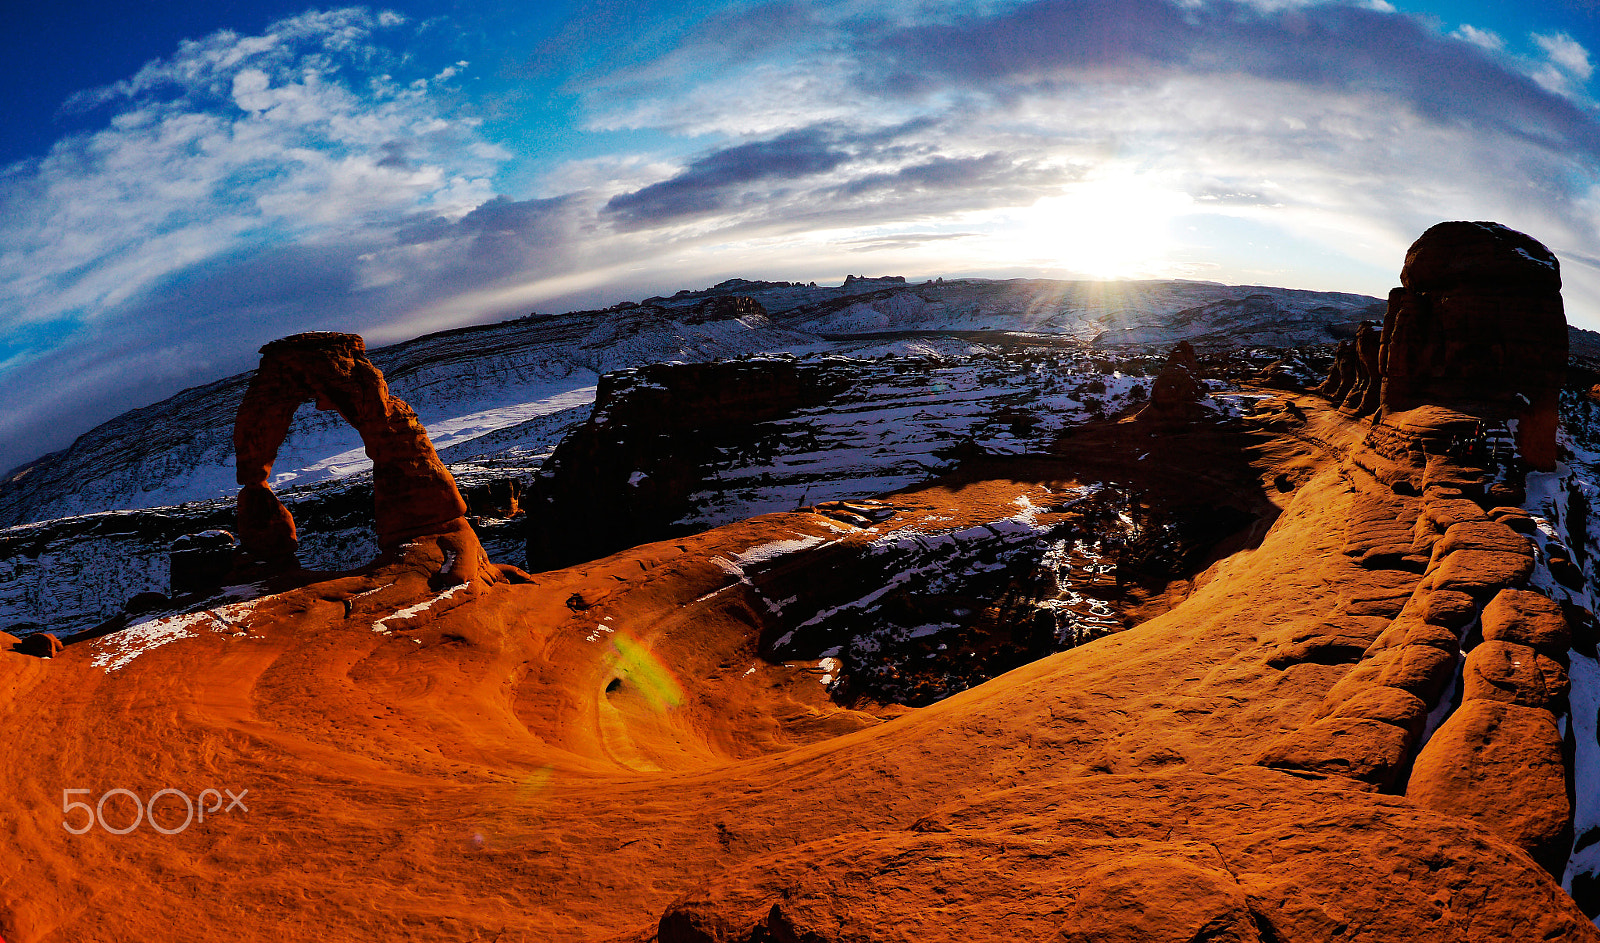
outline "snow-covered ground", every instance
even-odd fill
[[[424,423],[437,451],[465,444],[490,434],[526,424],[532,420],[581,408],[593,403],[597,387],[590,385],[571,389],[564,389],[531,401],[479,409],[483,401],[468,401],[452,404],[449,411],[462,413]],[[335,426],[311,443],[300,443],[286,455],[281,451],[272,480],[273,489],[309,484],[333,478],[341,478],[370,470],[372,464],[353,429],[346,426]],[[354,447],[314,460],[303,458],[351,442],[355,442]],[[194,494],[183,500],[203,500],[218,495]],[[232,484],[223,494],[230,495],[237,491],[237,484]],[[536,387],[526,392],[544,392]]]
[[[1019,454],[1043,450],[1063,430],[1092,417],[1112,414],[1130,405],[1150,384],[1151,378],[1100,368],[1075,351],[1048,350],[1009,355],[979,345],[903,341],[868,345],[867,358],[852,344],[849,359],[831,355],[807,358],[850,378],[845,390],[826,403],[752,428],[749,442],[723,449],[717,473],[691,500],[692,510],[679,521],[685,526],[704,527],[831,500],[866,497],[907,487],[951,467],[962,454]],[[1142,370],[1160,363],[1145,357]]]
[[[1600,612],[1600,569],[1596,559],[1600,546],[1591,523],[1594,509],[1600,505],[1600,449],[1595,448],[1594,410],[1568,401],[1563,408],[1563,428],[1558,438],[1568,457],[1554,472],[1530,474],[1527,479],[1527,499],[1524,506],[1535,518],[1538,565],[1531,580],[1532,587],[1553,600],[1569,602],[1592,613]],[[1593,885],[1600,880],[1600,661],[1592,651],[1575,648],[1569,652],[1569,713],[1563,720],[1563,729],[1570,725],[1569,741],[1574,744],[1574,848],[1562,878],[1563,887],[1571,894],[1576,880]],[[1559,547],[1583,566],[1583,587],[1574,590],[1557,582],[1546,565],[1551,550]]]

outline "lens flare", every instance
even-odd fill
[[[684,688],[673,672],[644,645],[625,632],[618,632],[610,641],[613,657],[612,670],[629,682],[655,710],[664,711],[680,706],[685,698]]]
[[[517,784],[516,791],[517,799],[524,802],[538,798],[547,790],[554,776],[555,766],[547,764],[540,768],[532,771]]]

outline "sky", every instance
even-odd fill
[[[261,343],[305,329],[358,331],[374,346],[470,323],[613,304],[737,277],[838,283],[848,274],[944,277],[1175,278],[1386,294],[1414,237],[1442,219],[1495,219],[1543,240],[1561,259],[1569,321],[1600,329],[1600,122],[1594,73],[1600,49],[1600,0],[780,0],[408,1],[376,6],[310,7],[287,0],[164,0],[137,13],[99,0],[56,0],[10,10],[0,90],[0,469],[37,457],[120,412],[253,366]]]

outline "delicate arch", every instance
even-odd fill
[[[402,400],[390,395],[382,373],[369,361],[360,335],[316,331],[283,338],[261,347],[262,360],[237,413],[234,435],[238,497],[238,529],[243,553],[264,562],[292,561],[298,543],[293,517],[268,486],[273,464],[299,405],[314,401],[319,409],[335,411],[358,432],[373,463],[374,517],[379,546],[391,551],[410,539],[427,534],[460,533],[466,526],[466,505],[413,410]]]

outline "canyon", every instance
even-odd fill
[[[0,548],[11,587],[61,586],[7,603],[28,617],[0,638],[0,766],[11,773],[0,813],[13,854],[0,865],[0,939],[18,941],[251,938],[656,941],[939,941],[1047,936],[1070,941],[1600,940],[1600,644],[1590,510],[1600,498],[1599,366],[1568,338],[1556,259],[1532,238],[1489,223],[1446,223],[1419,237],[1387,302],[1171,282],[1110,295],[1059,283],[739,283],[568,320],[567,356],[593,338],[586,366],[528,353],[537,318],[369,353],[354,334],[299,335],[265,347],[261,369],[121,420],[10,476]],[[169,443],[133,449],[139,421],[192,425],[206,442],[226,414],[231,447],[191,445],[190,467],[237,458],[236,486],[220,499],[169,466]],[[525,407],[453,444],[426,419],[450,386],[481,413]],[[195,502],[154,508],[80,463],[81,487],[68,491],[66,464],[91,457]],[[317,478],[341,463],[283,447],[314,427],[320,451],[359,438],[372,471]],[[182,801],[207,789],[249,792],[248,807],[185,822]],[[86,795],[100,827],[64,828],[63,791]]]

